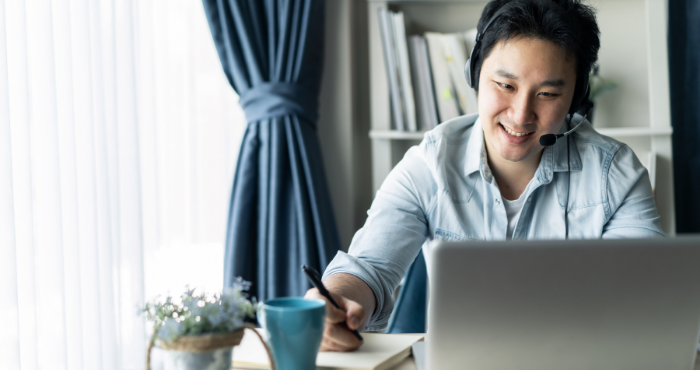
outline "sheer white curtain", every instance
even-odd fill
[[[5,321],[0,336],[0,366],[4,369],[143,369],[147,335],[142,317],[136,315],[138,305],[158,294],[176,293],[186,284],[212,290],[221,288],[223,247],[230,185],[245,119],[222,72],[199,0],[0,0],[0,317]]]

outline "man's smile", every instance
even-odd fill
[[[505,132],[512,136],[517,137],[527,136],[532,134],[536,131],[528,132],[517,132],[515,131],[510,129],[502,124],[499,123],[499,124]]]

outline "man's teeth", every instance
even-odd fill
[[[502,125],[502,126],[506,132],[513,136],[519,137],[524,136],[526,136],[532,133],[533,132],[527,133],[517,133],[513,131]]]

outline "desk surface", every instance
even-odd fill
[[[403,361],[401,364],[397,365],[393,370],[417,370],[413,357],[411,356]],[[700,370],[700,356],[696,356],[695,367],[694,365],[694,370]]]
[[[405,360],[391,370],[417,370],[417,368],[413,357],[409,355],[409,357],[405,359]],[[700,370],[700,356],[696,356],[695,364],[693,370]],[[233,368],[236,369],[238,368]]]

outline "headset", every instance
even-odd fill
[[[574,128],[562,134],[546,134],[541,136],[539,141],[541,146],[550,146],[555,144],[559,138],[567,137],[567,156],[568,172],[569,178],[567,184],[567,195],[565,211],[565,235],[568,240],[568,214],[569,192],[571,177],[570,170],[569,135],[577,130],[586,119],[590,113],[593,107],[593,103],[590,99],[590,93],[589,74],[584,71],[577,71],[576,85],[571,105],[568,112],[567,128],[569,128],[574,114],[580,110],[585,109],[585,113],[582,118]],[[465,77],[470,87],[478,91],[479,77],[475,67],[483,62],[481,52],[481,43],[483,36],[494,21],[508,10],[516,5],[519,1],[515,0],[505,4],[491,17],[481,31],[477,30],[477,35],[470,54],[464,68]]]

